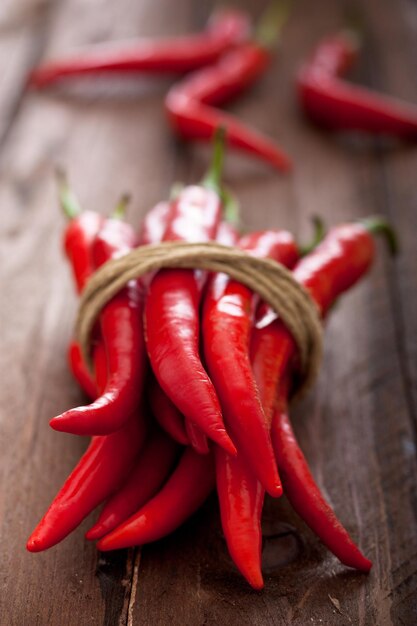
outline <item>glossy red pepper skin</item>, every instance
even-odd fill
[[[252,587],[259,590],[263,587],[263,579],[261,569],[261,550],[262,544],[261,517],[265,491],[243,454],[239,453],[237,457],[233,458],[217,447],[215,451],[216,483],[223,529],[229,552],[237,567]],[[233,323],[234,328],[224,328],[225,334],[242,341],[236,363],[244,363],[245,369],[249,368],[244,377],[252,382],[248,390],[255,398],[259,397],[250,369],[248,350],[252,315],[242,313],[253,310],[257,299],[247,288],[235,290],[236,281],[229,281],[223,297],[218,303],[220,310],[225,310],[228,301],[236,314],[241,310],[241,318],[246,317],[247,328],[244,333]],[[286,232],[267,232],[253,233],[241,239],[240,244],[244,249],[263,257],[270,256],[293,266],[298,257],[298,250],[292,237]],[[216,280],[219,284],[221,279],[215,278],[213,282],[214,288]],[[224,352],[230,352],[226,344]],[[259,457],[263,459],[265,454],[260,453]],[[239,317],[230,321],[239,321]],[[265,416],[261,416],[266,424]],[[238,409],[243,405],[239,402]]]
[[[249,16],[243,11],[236,9],[227,9],[214,13],[206,30],[201,33],[163,39],[143,39],[128,45],[113,48],[109,46],[96,46],[82,51],[68,58],[45,63],[33,71],[29,79],[29,85],[38,88],[43,88],[64,78],[110,72],[168,74],[179,74],[194,70],[217,60],[224,52],[248,39],[251,28]]]
[[[166,226],[166,222],[168,218],[170,210],[170,206],[168,202],[160,202],[149,211],[146,214],[143,219],[139,230],[138,239],[138,245],[148,245],[159,242],[162,240]]]
[[[314,480],[292,432],[286,411],[286,401],[288,390],[288,367],[292,368],[296,352],[296,346],[290,334],[270,308],[262,304],[258,313],[258,328],[254,328],[251,341],[251,360],[261,399],[268,420],[271,425],[271,435],[285,493],[298,513],[323,541],[344,563],[365,571],[369,570],[370,562],[363,557],[324,499]],[[362,224],[347,224],[332,229],[321,244],[316,249],[297,264],[293,275],[308,289],[323,317],[336,298],[358,281],[368,270],[374,258],[374,242],[368,230]],[[279,392],[277,403],[276,398],[278,388]]]
[[[265,161],[280,171],[288,171],[291,167],[291,161],[275,143],[260,133],[251,129],[233,116],[213,107],[216,105],[223,104],[246,89],[262,74],[269,62],[269,51],[254,43],[248,43],[228,53],[214,65],[203,69],[187,77],[181,82],[173,86],[168,93],[165,100],[165,107],[169,122],[177,133],[185,139],[207,141],[211,140],[216,129],[221,126],[226,129],[229,145],[252,154]]]
[[[100,538],[111,531],[126,520],[151,499],[161,489],[169,474],[179,454],[180,448],[172,439],[166,436],[163,432],[158,430],[152,433],[146,442],[137,462],[126,481],[121,487],[106,503],[97,522],[86,534],[87,540],[95,540]]]
[[[71,266],[77,293],[81,292],[94,271],[94,264],[92,256],[92,247],[97,234],[104,224],[105,218],[98,213],[90,211],[84,211],[69,221],[64,231],[63,244],[64,249]],[[96,382],[84,362],[79,344],[74,340],[69,343],[67,356],[70,369],[74,377],[88,397],[93,400],[97,395]]]
[[[219,396],[226,425],[240,454],[267,491],[273,496],[278,496],[282,493],[268,428],[249,360],[249,344],[253,319],[255,297],[252,291],[243,285],[222,275],[213,277],[205,295],[202,322],[205,361]],[[269,256],[290,267],[296,262],[298,255],[297,247],[291,235],[284,231],[262,231],[242,238],[239,242],[239,247],[256,256],[264,257]]]
[[[284,492],[294,509],[319,538],[342,563],[348,566],[364,572],[369,572],[372,566],[371,562],[362,554],[325,499],[314,480],[307,463],[294,434],[288,415],[287,396],[288,381],[284,379],[279,390],[271,431],[275,451],[283,482]]]
[[[178,465],[165,485],[157,495],[140,509],[137,513],[100,540],[97,545],[98,549],[105,551],[118,549],[135,545],[141,545],[155,541],[174,531],[203,504],[213,489],[214,485],[214,472],[212,455],[200,455],[188,447],[181,458]]]
[[[195,451],[201,454],[207,454],[210,450],[207,438],[198,426],[194,423],[186,419],[185,424],[186,431],[191,445]],[[235,245],[238,239],[238,233],[236,227],[230,222],[222,221],[219,226],[216,237],[216,241],[222,245],[231,246]]]
[[[239,454],[234,458],[216,446],[215,450],[216,470],[216,485],[220,508],[221,522],[229,553],[240,572],[254,589],[260,590],[264,586],[261,568],[261,556],[262,542],[261,519],[265,491],[260,483],[248,467],[245,459]]]
[[[139,404],[143,383],[145,367],[145,349],[143,337],[142,314],[142,305],[138,281],[134,281],[114,297],[103,309],[100,315],[100,325],[101,333],[106,349],[109,374],[105,392],[90,405],[72,409],[52,419],[49,424],[56,430],[81,435],[99,435],[110,434],[123,426]],[[132,229],[128,224],[116,219],[108,219],[97,235],[93,247],[94,267],[98,267],[108,260],[124,254],[133,248],[136,242],[136,237]]]
[[[234,447],[225,430],[220,407],[214,387],[201,362],[199,351],[199,310],[202,282],[192,270],[161,270],[151,282],[145,304],[145,334],[147,350],[153,371],[161,387],[185,417],[196,423],[209,437],[233,453]],[[177,198],[172,204],[167,228],[164,235],[164,241],[175,241],[202,242],[215,239],[220,220],[222,206],[218,195],[213,191],[202,186],[190,186],[182,190]]]
[[[417,140],[417,106],[406,103],[401,101],[349,83],[341,78],[350,66],[357,54],[357,45],[353,38],[344,33],[326,39],[320,43],[310,59],[300,71],[297,78],[297,88],[299,100],[304,111],[313,121],[327,128],[338,130],[356,130],[372,133],[390,134],[406,139]]]
[[[123,484],[133,467],[145,439],[145,422],[138,412],[133,414],[124,427],[112,435],[93,438],[88,448],[55,497],[46,513],[29,538],[27,548],[31,553],[45,550],[60,542],[81,523],[84,518]],[[99,389],[103,389],[106,382],[106,357],[103,345],[99,343],[94,354],[96,374]]]
[[[293,272],[295,279],[308,290],[323,318],[337,297],[354,285],[369,269],[373,261],[375,253],[374,239],[364,224],[357,223],[340,225],[331,229],[321,244],[299,262]],[[290,360],[296,356],[296,345],[290,333],[280,321],[274,311],[269,306],[261,305],[261,309],[258,313],[255,327],[252,334],[251,343],[252,366],[256,376],[260,383],[260,391],[266,414],[271,416],[273,408],[273,393]]]
[[[190,443],[185,427],[184,418],[180,412],[170,399],[160,387],[156,379],[152,377],[148,389],[148,399],[153,414],[159,424],[165,432],[169,434],[172,439],[180,444],[187,445]]]

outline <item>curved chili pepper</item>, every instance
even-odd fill
[[[97,522],[85,535],[88,540],[95,540],[100,538],[111,531],[126,520],[154,496],[161,488],[168,476],[178,455],[179,447],[175,442],[160,431],[155,431],[146,442],[137,462],[125,483],[121,487],[106,503]]]
[[[185,424],[186,431],[191,444],[195,451],[201,454],[207,454],[209,451],[209,445],[206,437],[199,427],[194,423],[186,419]],[[238,233],[234,224],[227,221],[222,221],[220,224],[217,232],[216,241],[224,245],[231,246],[235,245],[238,239]],[[230,213],[230,201],[226,210]],[[236,221],[238,215],[234,215],[232,220]],[[238,214],[238,209],[236,206],[236,211]]]
[[[247,40],[251,29],[250,19],[246,12],[238,9],[224,9],[215,13],[209,21],[207,29],[201,33],[163,39],[144,39],[122,47],[98,46],[82,51],[69,58],[45,63],[33,71],[29,79],[29,84],[38,88],[52,84],[65,77],[96,74],[103,72],[179,73],[190,71],[213,62],[228,49]]]
[[[392,253],[397,249],[393,231],[382,218],[370,218],[361,222],[340,225],[331,229],[321,244],[299,262],[293,272],[294,278],[308,290],[320,313],[323,318],[338,296],[355,284],[369,269],[374,259],[375,247],[372,235],[380,233],[385,236]],[[296,346],[291,334],[280,321],[277,315],[269,306],[261,304],[251,339],[252,345],[251,353],[253,370],[259,382],[259,388],[266,413],[272,417],[273,403],[273,394],[276,390],[279,379],[284,372],[290,359],[296,355]]]
[[[76,196],[67,181],[66,174],[59,169],[56,173],[59,187],[59,200],[61,208],[63,212],[69,221],[64,231],[63,242],[63,246],[67,257],[70,262],[76,287],[78,294],[82,291],[87,281],[94,271],[94,265],[92,257],[92,245],[98,232],[104,223],[104,218],[101,214],[91,211],[83,211]]]
[[[183,445],[188,445],[190,442],[185,428],[183,416],[170,399],[161,388],[155,378],[152,377],[150,383],[148,391],[148,399],[153,414],[160,426],[177,442]]]
[[[85,517],[122,485],[132,469],[136,458],[143,444],[145,436],[144,420],[140,414],[134,413],[123,428],[113,434],[106,436],[93,437],[88,448],[55,497],[46,513],[29,538],[26,548],[32,552],[38,552],[49,548],[61,541],[80,524]],[[100,379],[106,371],[106,357],[103,344],[98,344],[94,356],[98,386],[102,390],[106,382]]]
[[[161,387],[185,417],[196,423],[208,436],[232,453],[236,450],[225,430],[220,407],[215,390],[201,362],[199,351],[199,310],[202,282],[192,270],[172,269],[159,271],[151,283],[145,303],[145,334],[147,350],[153,371]],[[215,239],[221,217],[222,205],[219,193],[219,179],[223,156],[224,137],[219,138],[215,146],[212,170],[201,185],[184,188],[172,203],[167,227],[163,237],[163,241],[178,241],[201,242]]]
[[[199,455],[189,447],[184,453],[176,469],[160,492],[129,519],[99,541],[97,545],[98,549],[105,551],[118,549],[135,545],[141,545],[155,541],[174,531],[203,504],[213,489],[214,485],[213,455]]]
[[[180,90],[182,94],[205,105],[216,106],[225,104],[253,85],[258,78],[262,75],[268,66],[271,58],[271,53],[269,49],[254,42],[247,42],[221,56],[215,65],[205,67],[187,76],[174,90]]]
[[[239,570],[252,587],[259,590],[263,588],[263,580],[261,568],[261,556],[262,542],[261,519],[265,491],[261,484],[248,467],[245,460],[240,456],[232,457],[219,448],[215,448],[216,472],[216,485],[220,509],[222,527],[230,556]]]
[[[249,357],[249,341],[253,318],[254,295],[252,291],[243,285],[222,275],[214,277],[208,288],[204,301],[202,324],[203,331],[204,353],[210,375],[218,393],[227,427],[237,445],[238,450],[267,491],[274,496],[279,496],[282,492],[266,421],[252,372]],[[298,258],[297,247],[291,235],[284,231],[264,231],[243,237],[239,242],[239,247],[256,256],[270,256],[291,267]]]
[[[100,314],[100,322],[101,334],[106,347],[109,373],[107,384],[103,394],[90,405],[71,409],[52,419],[50,424],[55,430],[83,435],[101,435],[113,432],[122,426],[138,406],[142,390],[145,365],[145,350],[141,315],[142,305],[139,292],[138,281],[133,281],[114,297],[103,309]],[[96,268],[111,258],[122,255],[133,248],[136,242],[136,237],[133,230],[128,224],[116,219],[107,219],[97,235],[93,247],[93,255]]]
[[[214,332],[218,332],[217,345],[205,327],[204,337],[209,341],[209,352],[214,351],[214,365],[224,372],[225,390],[231,397],[237,391],[230,388],[238,380],[238,393],[236,397],[236,407],[245,433],[249,437],[246,449],[238,447],[238,456],[233,458],[219,448],[215,448],[216,481],[222,524],[229,552],[239,570],[254,589],[261,589],[263,585],[261,566],[261,548],[262,544],[261,517],[265,491],[259,480],[259,462],[254,469],[253,457],[249,460],[245,454],[251,440],[253,448],[249,447],[250,452],[258,454],[254,461],[268,459],[270,444],[267,425],[251,370],[248,352],[252,313],[256,299],[250,290],[229,279],[216,276],[210,285],[206,299],[212,298],[214,326],[216,313],[224,318]],[[298,250],[292,237],[288,233],[267,231],[248,235],[240,240],[239,245],[247,251],[262,257],[269,256],[293,266],[298,257]],[[233,374],[229,366],[217,360],[216,345],[220,346],[221,336],[224,335],[224,353],[234,357]],[[264,450],[256,447],[254,438],[248,424],[252,424],[258,419],[257,429],[261,426]],[[229,412],[223,407],[227,424]],[[220,298],[216,301],[213,297],[213,292]],[[202,317],[205,321],[206,308]]]
[[[211,139],[216,129],[221,126],[227,130],[228,143],[232,146],[252,154],[265,161],[280,171],[288,171],[291,167],[291,161],[277,145],[267,137],[251,129],[231,115],[225,113],[214,107],[223,104],[248,88],[263,74],[271,59],[271,43],[275,41],[287,14],[287,7],[283,6],[277,14],[274,7],[274,15],[265,15],[261,25],[263,33],[267,35],[259,37],[259,41],[254,40],[243,44],[225,54],[214,63],[191,74],[170,89],[165,100],[165,107],[168,119],[174,130],[185,139],[207,141]]]
[[[160,387],[154,378],[151,378],[148,393],[148,398],[153,413],[161,427],[176,441],[183,445],[191,444],[197,452],[205,454],[209,451],[208,444],[203,433],[197,425],[186,420],[177,408]],[[160,216],[167,218],[169,213],[169,203],[161,203],[145,216],[140,237],[141,243],[145,244],[155,240],[155,234],[162,238],[163,233],[160,227]],[[231,223],[223,221],[219,224],[216,240],[224,245],[233,245],[237,239],[237,231]]]
[[[319,538],[340,561],[346,565],[364,572],[369,572],[373,563],[362,554],[323,496],[313,477],[292,429],[288,415],[287,397],[288,389],[288,380],[284,379],[281,384],[277,399],[277,404],[272,423],[271,433],[275,451],[282,478],[285,494],[294,509]]]
[[[70,262],[76,287],[78,294],[82,291],[86,283],[94,271],[94,265],[92,255],[92,246],[98,232],[104,223],[104,217],[98,213],[90,211],[83,211],[76,196],[68,184],[65,173],[57,170],[57,175],[59,186],[59,197],[61,208],[69,221],[64,231],[63,242],[65,253]],[[80,385],[84,392],[92,399],[96,398],[96,383],[91,373],[84,363],[80,346],[76,341],[72,341],[69,346],[67,355],[69,365],[74,377]]]
[[[199,103],[182,94],[179,87],[177,91],[175,87],[169,92],[165,102],[168,118],[175,131],[185,139],[207,141],[211,141],[218,126],[226,127],[228,144],[247,152],[267,162],[280,171],[288,172],[291,168],[291,163],[287,156],[277,148],[276,144],[260,133],[250,129],[231,115]]]
[[[283,480],[284,491],[290,500],[294,499],[294,507],[302,518],[305,512],[305,520],[328,547],[336,548],[335,556],[343,557],[343,562],[367,571],[371,565],[360,553],[324,499],[313,479],[303,456],[293,435],[282,407],[286,397],[289,378],[285,373],[296,349],[293,339],[272,310],[262,303],[257,327],[253,330],[251,342],[251,360],[261,399],[269,423],[272,427],[271,433],[278,464]],[[349,224],[332,229],[322,243],[299,263],[293,273],[308,288],[323,316],[337,297],[355,283],[368,269],[374,256],[374,244],[370,233],[382,232],[387,237],[391,250],[395,251],[395,242],[392,232],[383,220],[369,219],[360,224]],[[278,384],[281,379],[278,408],[274,410]],[[281,444],[281,449],[288,452],[284,460],[278,449]],[[292,465],[297,467],[288,479]],[[307,477],[305,486],[302,477]],[[259,519],[253,518],[254,525]]]
[[[304,111],[313,121],[328,128],[338,130],[356,130],[374,133],[386,133],[409,139],[417,140],[417,106],[406,103],[401,101],[349,83],[341,79],[357,56],[358,44],[357,38],[343,32],[320,42],[311,58],[302,68],[297,77],[297,88],[299,100]]]

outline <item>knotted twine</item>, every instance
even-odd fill
[[[198,269],[227,274],[255,292],[274,309],[290,332],[298,348],[299,360],[299,372],[296,395],[301,395],[312,385],[317,376],[322,356],[322,327],[317,308],[307,291],[294,278],[291,272],[282,265],[273,260],[255,257],[239,249],[212,242],[204,243],[165,242],[157,244],[142,246],[134,249],[122,257],[108,261],[96,271],[89,281],[81,296],[75,330],[84,357],[91,367],[90,342],[91,332],[102,308],[113,297],[130,281],[151,272],[165,268]]]

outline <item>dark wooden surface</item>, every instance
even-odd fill
[[[365,0],[361,3],[296,0],[276,62],[252,92],[233,106],[233,110],[282,142],[297,162],[294,176],[285,179],[246,158],[229,156],[225,177],[241,199],[245,227],[289,227],[301,238],[309,233],[308,216],[318,212],[331,224],[378,212],[389,217],[400,233],[403,254],[393,263],[382,248],[372,275],[339,304],[327,325],[324,367],[315,390],[294,413],[295,427],[315,475],[341,519],[375,565],[368,578],[343,568],[299,521],[283,499],[268,503],[264,521],[266,586],[262,594],[251,591],[232,566],[222,539],[215,499],[172,537],[141,550],[101,555],[82,536],[93,516],[62,544],[41,555],[25,552],[26,538],[85,447],[85,440],[52,432],[47,419],[82,399],[66,367],[65,350],[74,318],[75,300],[69,274],[60,250],[60,236],[64,223],[58,212],[52,172],[57,163],[65,165],[85,207],[109,211],[121,191],[128,190],[135,196],[128,218],[137,225],[142,214],[165,194],[174,180],[191,181],[202,174],[208,158],[207,148],[183,148],[172,139],[163,119],[161,99],[168,83],[163,80],[136,80],[90,83],[47,94],[25,93],[23,87],[28,68],[37,61],[92,42],[142,35],[186,32],[202,25],[210,9],[210,2],[155,0],[60,0],[5,0],[0,7],[0,141],[1,271],[0,570],[0,626],[233,625],[412,625],[417,623],[417,521],[416,467],[417,335],[416,243],[417,227],[417,149],[358,139],[341,140],[309,127],[296,110],[292,80],[296,66],[320,36],[342,26],[346,9],[355,8],[365,25],[367,43],[355,77],[362,82],[417,103],[417,6],[409,0]],[[261,5],[249,0],[245,4],[257,15]]]

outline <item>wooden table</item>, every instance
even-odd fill
[[[91,517],[59,546],[37,556],[24,551],[27,537],[88,442],[51,431],[47,419],[83,399],[68,371],[65,354],[77,303],[59,244],[64,221],[58,210],[53,172],[57,163],[65,166],[84,206],[109,213],[122,190],[132,191],[134,199],[127,218],[136,226],[146,210],[167,195],[174,180],[196,181],[208,163],[208,148],[185,147],[174,141],[163,118],[162,99],[168,80],[88,81],[50,93],[31,93],[23,90],[28,69],[36,62],[89,43],[145,35],[183,33],[201,27],[210,11],[211,2],[102,0],[5,0],[0,7],[0,195],[2,236],[1,361],[0,622],[2,626],[159,625],[276,624],[406,625],[417,624],[417,499],[416,495],[417,305],[416,273],[417,207],[417,149],[409,146],[384,146],[380,141],[336,138],[306,124],[295,104],[293,78],[296,67],[320,37],[343,26],[345,8],[355,5],[366,28],[366,44],[355,77],[361,82],[417,103],[417,10],[409,0],[394,0],[335,3],[330,0],[296,1],[275,62],[253,91],[231,107],[233,111],[281,142],[297,162],[293,177],[280,177],[263,165],[233,154],[228,159],[225,179],[241,200],[244,228],[287,227],[302,240],[310,235],[309,216],[320,213],[329,225],[379,212],[391,220],[401,237],[402,255],[392,261],[381,244],[377,262],[368,278],[337,306],[327,326],[324,365],[316,388],[293,414],[296,431],[316,478],[343,522],[375,565],[369,577],[342,568],[292,512],[284,498],[266,505],[264,557],[265,589],[261,594],[251,591],[234,568],[225,551],[214,496],[193,519],[171,537],[147,548],[100,555],[82,536],[96,516]],[[250,0],[244,3],[257,15],[261,6]]]

